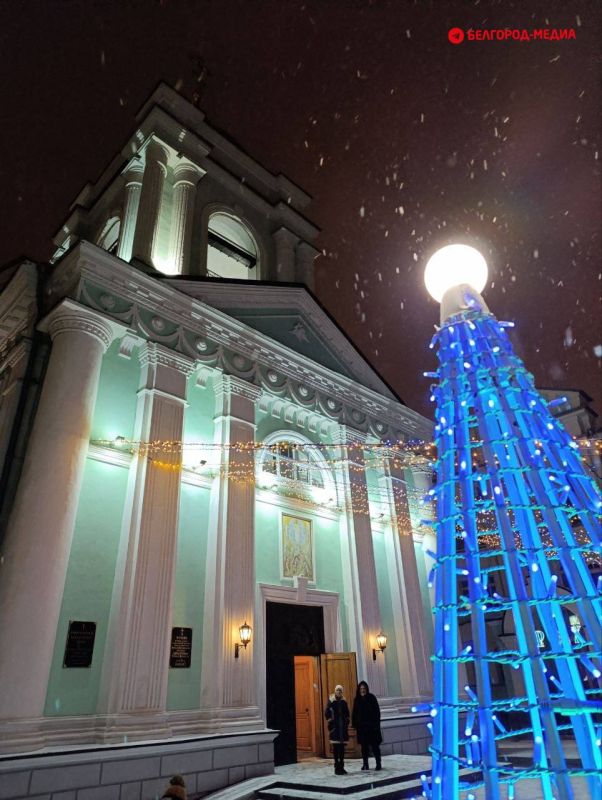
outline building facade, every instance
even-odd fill
[[[168,771],[186,772],[192,790],[204,791],[274,769],[272,764],[325,753],[321,708],[326,694],[341,680],[352,696],[356,679],[366,679],[381,701],[387,752],[427,752],[427,718],[409,714],[410,705],[430,697],[431,599],[428,584],[433,533],[418,500],[432,485],[428,463],[406,443],[431,439],[431,422],[403,405],[311,295],[318,229],[303,216],[310,198],[282,175],[273,176],[208,124],[202,113],[169,88],[161,85],[140,112],[136,131],[98,181],[82,190],[55,241],[57,249],[50,267],[23,260],[7,267],[0,301],[1,367],[2,558],[0,593],[0,771],[14,782],[19,797],[45,792],[45,779],[63,790],[62,777],[32,754],[52,747],[83,771],[75,788],[122,784],[118,765],[145,758],[136,797],[153,797]]]

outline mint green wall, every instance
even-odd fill
[[[85,468],[65,586],[46,700],[45,714],[49,716],[88,714],[95,713],[106,636],[128,473],[127,469],[88,459]],[[90,668],[62,668],[69,620],[94,621],[97,625],[92,664]]]
[[[184,442],[197,443],[213,443],[213,421],[215,405],[214,392],[212,386],[200,387],[196,385],[197,376],[194,374],[188,378],[187,396],[188,406],[185,411],[184,426]]]
[[[167,710],[193,709],[199,708],[200,700],[201,658],[203,627],[203,615],[207,546],[207,533],[210,491],[208,489],[183,483],[181,487],[173,619],[173,627],[189,627],[193,629],[192,642],[191,667],[170,669],[168,679]]]
[[[341,621],[345,651],[349,647],[349,637],[347,627],[341,558],[340,537],[338,519],[327,519],[309,511],[285,510],[265,502],[255,502],[255,544],[256,578],[259,583],[289,586],[293,584],[292,579],[280,578],[281,569],[280,558],[280,520],[283,513],[311,520],[315,551],[315,589],[334,592],[339,593]]]
[[[136,349],[129,360],[118,354],[119,342],[113,342],[103,359],[92,427],[91,440],[113,439],[118,436],[132,437],[134,426],[140,370]]]
[[[279,517],[281,510],[267,503],[255,502],[255,553],[256,579],[258,583],[264,583],[274,585],[290,585],[290,580],[280,580],[279,522]]]
[[[373,533],[373,545],[375,560],[382,631],[387,635],[387,647],[383,655],[385,659],[388,690],[389,696],[401,696],[402,691],[397,653],[396,633],[392,607],[392,601],[390,589],[390,582],[384,533]],[[377,659],[383,656],[377,654]]]

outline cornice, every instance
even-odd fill
[[[29,328],[33,329],[37,310],[37,266],[32,262],[26,259],[18,268],[0,295],[0,349],[4,348],[10,341],[14,341],[19,335],[24,335]]]
[[[430,438],[432,427],[430,421],[398,403],[352,380],[316,363],[220,311],[174,288],[173,284],[135,270],[124,262],[90,243],[81,242],[57,267],[50,289],[54,293],[57,286],[70,287],[80,303],[105,315],[110,308],[111,319],[121,325],[123,331],[155,342],[195,360],[199,366],[211,367],[263,388],[273,396],[292,400],[305,409],[322,415],[333,422],[343,423],[359,430],[369,431],[378,438]]]
[[[253,175],[270,191],[275,193],[286,201],[290,201],[294,207],[303,208],[309,204],[311,197],[284,175],[271,173],[227,138],[214,129],[207,121],[203,112],[195,107],[170,87],[163,83],[156,89],[137,115],[141,125],[155,109],[160,109],[171,117],[179,126],[185,125],[188,131],[192,132],[206,140],[214,149],[225,156],[243,171]]]
[[[393,399],[390,390],[353,347],[345,335],[320,307],[306,289],[302,286],[270,286],[259,283],[255,286],[248,284],[241,287],[231,283],[207,282],[200,283],[193,281],[180,280],[173,282],[174,288],[218,309],[231,308],[245,310],[251,308],[292,309],[307,317],[335,357],[339,358],[362,382],[380,394]]]

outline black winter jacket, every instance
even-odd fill
[[[343,743],[349,740],[348,728],[350,716],[348,704],[345,700],[330,699],[325,710],[325,716],[328,721],[329,737],[331,743]]]
[[[357,739],[359,744],[371,745],[380,745],[382,741],[382,734],[380,728],[380,709],[377,699],[374,694],[370,693],[363,696],[358,693],[355,698],[353,707],[352,724],[357,732]]]

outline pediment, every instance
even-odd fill
[[[311,360],[339,374],[349,378],[392,400],[400,400],[307,289],[303,286],[204,279],[183,278],[167,279],[179,291],[223,312]]]

